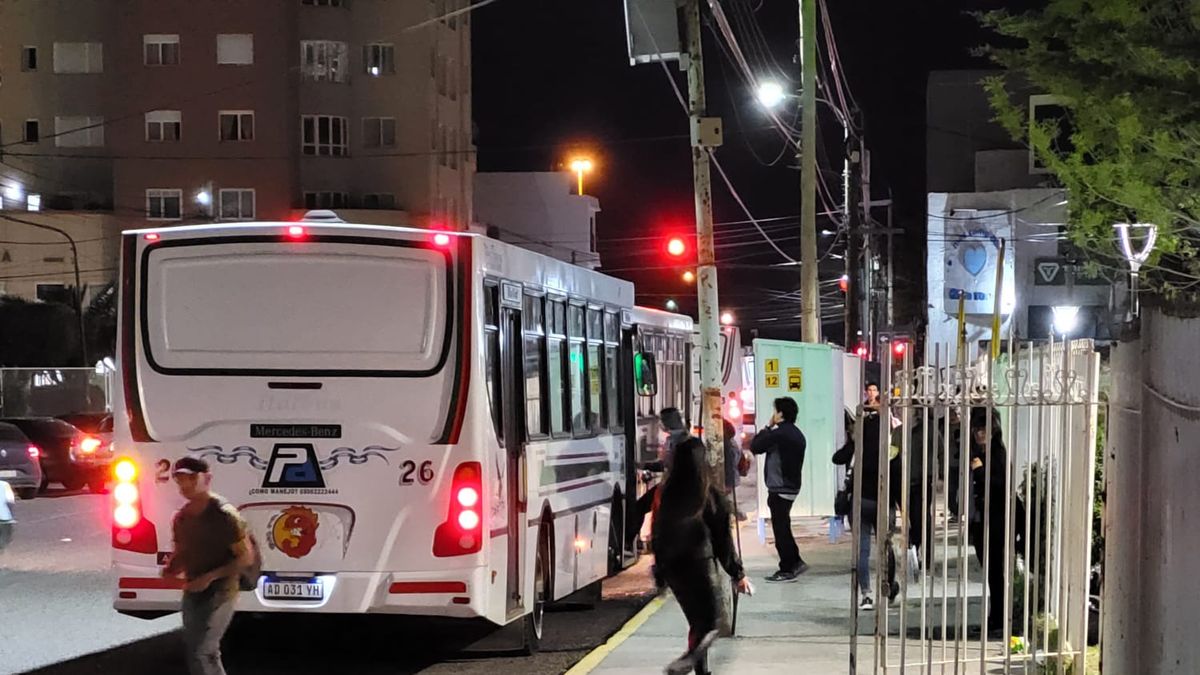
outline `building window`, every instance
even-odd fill
[[[368,148],[390,148],[396,146],[396,119],[391,117],[369,117],[363,119],[363,147]]]
[[[221,141],[249,141],[254,139],[254,111],[220,111],[219,116],[219,137]]]
[[[348,0],[302,0],[302,5],[317,6],[340,7],[346,6]]]
[[[31,143],[37,143],[40,139],[40,124],[39,120],[33,119],[25,120],[23,138],[24,142]]]
[[[344,42],[316,40],[301,41],[301,53],[302,75],[304,79],[311,81],[324,81],[340,83],[349,82],[349,68],[348,45]]]
[[[181,136],[181,112],[176,110],[159,110],[145,113],[146,140],[152,142],[172,142],[179,141]]]
[[[179,34],[148,34],[143,36],[144,46],[144,64],[148,66],[178,65],[180,60],[179,43]]]
[[[348,122],[347,118],[323,115],[303,115],[302,120],[302,154],[307,155],[332,156],[345,156],[349,154],[349,145]]]
[[[60,147],[100,147],[104,145],[104,118],[88,116],[55,116],[55,146]]]
[[[103,48],[102,43],[94,42],[81,42],[75,43],[55,42],[53,52],[54,72],[61,74],[92,73],[103,73]]]
[[[21,51],[21,69],[24,71],[36,71],[38,67],[38,51],[36,46],[24,46]]]
[[[253,220],[255,216],[255,198],[256,194],[254,189],[220,189],[219,194],[219,212],[221,220]]]
[[[391,210],[395,209],[395,195],[388,193],[372,193],[363,195],[363,207],[367,209],[376,209]]]
[[[349,201],[348,193],[343,192],[321,191],[316,191],[312,192],[304,192],[305,209],[311,209],[346,208]]]
[[[253,34],[217,34],[217,63],[224,65],[250,65],[254,63]]]
[[[395,75],[395,59],[394,48],[393,44],[377,43],[364,45],[363,52],[363,60],[366,73],[372,76]]]
[[[181,220],[182,193],[181,189],[147,189],[146,193],[147,209],[147,220]]]

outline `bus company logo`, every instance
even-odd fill
[[[319,526],[319,518],[317,513],[311,509],[300,506],[290,506],[272,518],[269,525],[270,536],[268,541],[271,548],[280,551],[289,557],[299,559],[310,553],[316,543],[316,532]]]
[[[324,480],[314,447],[310,444],[277,444],[273,448],[262,485],[263,489],[270,488],[325,488]]]

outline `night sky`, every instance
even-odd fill
[[[679,269],[668,267],[662,241],[670,233],[695,231],[687,120],[660,65],[629,66],[621,0],[503,0],[477,10],[474,16],[474,111],[480,171],[558,170],[575,149],[586,150],[599,161],[586,190],[601,200],[598,230],[604,270],[637,283],[639,304],[659,306],[669,297],[678,299],[684,311],[695,311],[694,290],[680,280]],[[872,198],[886,198],[890,188],[896,201],[896,224],[910,232],[898,257],[899,283],[914,291],[906,305],[918,307],[923,281],[925,81],[930,70],[987,66],[969,51],[987,38],[963,7],[986,8],[1004,3],[933,1],[903,2],[833,1],[831,20],[851,92],[862,111],[867,146],[872,152]],[[750,209],[788,254],[799,259],[799,178],[791,156],[770,167],[784,145],[710,31],[705,34],[709,113],[724,119],[726,139],[717,156]],[[798,268],[770,267],[783,260],[747,224],[719,225],[746,218],[713,170],[721,307],[735,312],[743,324],[771,337],[797,337],[798,298],[775,299],[778,293],[798,289]],[[723,0],[726,14],[758,19],[762,41],[735,26],[743,51],[759,55],[750,60],[797,85],[800,71],[794,59],[799,26],[795,0]],[[835,201],[841,202],[842,130],[832,115],[822,109],[818,155]],[[821,269],[822,281],[839,277],[841,261],[827,260]],[[824,335],[840,342],[842,326],[828,323]],[[686,95],[686,79],[675,63],[669,65]],[[825,254],[834,238],[822,236],[818,253]],[[835,221],[819,218],[818,229],[836,229]],[[794,101],[780,114],[790,121],[796,114]],[[765,317],[780,317],[777,322],[756,323]]]

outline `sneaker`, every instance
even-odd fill
[[[865,595],[860,599],[859,606],[859,611],[869,611],[874,610],[875,606],[873,599],[869,595]]]
[[[801,562],[799,566],[794,570],[793,575],[798,576],[806,572],[810,567],[807,563]]]
[[[664,670],[665,675],[686,675],[694,669],[695,665],[691,652],[687,652],[668,664]]]
[[[795,582],[797,578],[797,573],[795,572],[784,571],[780,570],[765,578],[766,582],[777,583]]]

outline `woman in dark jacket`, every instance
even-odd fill
[[[672,590],[689,623],[688,651],[668,666],[666,673],[681,674],[693,670],[700,675],[708,673],[707,649],[717,637],[716,626],[718,616],[717,593],[710,575],[710,561],[715,558],[738,586],[738,592],[750,592],[750,586],[734,547],[730,527],[730,509],[720,487],[711,484],[704,458],[704,445],[699,439],[689,438],[676,447],[672,466],[657,494],[654,506],[652,535],[656,581]]]
[[[857,534],[860,546],[857,567],[857,577],[860,593],[859,609],[872,611],[876,605],[870,593],[870,554],[875,533],[878,513],[877,506],[878,495],[880,430],[881,416],[878,411],[867,408],[864,415],[862,435],[864,448],[861,466],[853,466],[852,471],[861,474],[861,525]],[[886,517],[889,524],[899,499],[900,476],[898,462],[892,461],[889,465],[889,500],[891,504]],[[886,548],[887,554],[887,572],[888,580],[883,589],[889,600],[895,597],[899,589],[895,577],[896,564],[893,549],[889,544]],[[855,456],[854,434],[850,433],[845,444],[833,456],[833,464],[851,467]],[[847,488],[852,494],[854,487],[852,475],[847,477]]]
[[[990,444],[987,435],[987,413],[981,409],[976,409],[971,416],[970,460],[972,509],[969,537],[978,561],[984,565],[985,542],[987,546],[988,573],[987,580],[989,598],[988,605],[987,630],[994,634],[1002,629],[1004,614],[1004,567],[1006,554],[1013,550],[1023,537],[1024,505],[1010,490],[1007,474],[1007,451],[1003,441],[999,417],[993,417]],[[1005,538],[1006,501],[1013,498],[1014,526],[1010,538]],[[988,493],[988,479],[987,452],[990,445],[990,500],[985,500]],[[986,540],[984,534],[985,523],[987,530]]]

